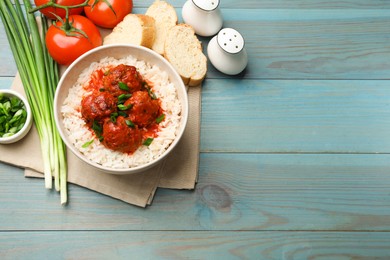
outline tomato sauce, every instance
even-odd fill
[[[86,124],[95,134],[104,146],[113,150],[131,154],[139,148],[147,140],[157,137],[160,123],[164,117],[164,112],[161,106],[160,100],[154,94],[151,87],[143,78],[134,66],[124,65],[123,64],[104,70],[98,70],[93,73],[86,89],[90,93],[82,98],[81,105],[81,114]]]

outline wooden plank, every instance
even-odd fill
[[[223,9],[224,27],[232,27],[241,32],[246,40],[246,46],[249,56],[248,69],[239,76],[244,78],[281,79],[388,79],[390,75],[390,53],[388,37],[390,30],[390,9],[373,10],[367,9],[329,10],[263,9]],[[7,76],[13,76],[16,72],[15,67],[10,66],[12,58],[6,41],[3,37],[0,41],[1,59],[6,62],[0,64],[0,75]],[[231,78],[218,72],[209,64],[208,78]],[[205,49],[210,38],[201,38]],[[0,34],[4,33],[1,25]]]
[[[214,80],[208,79],[203,86],[202,99],[201,150],[205,152],[225,151],[232,152],[251,152],[272,153],[287,152],[312,153],[316,152],[327,153],[390,153],[390,111],[389,106],[390,90],[388,81],[330,80],[320,81],[304,80],[244,80],[240,79]]]
[[[188,259],[321,259],[387,259],[390,255],[390,238],[389,233],[343,232],[230,232],[226,231],[218,232],[173,232],[169,231],[163,232],[154,231],[148,232],[116,231],[118,232],[2,232],[0,239],[0,249],[2,253],[2,259],[45,259],[49,256],[58,259]]]
[[[0,89],[8,89],[10,88],[12,83],[14,79],[14,77],[0,77]]]
[[[0,41],[0,77],[5,76],[13,76],[16,74],[17,68],[16,70],[16,65],[11,51],[5,31],[3,22],[0,18],[0,36],[1,34]]]
[[[387,36],[390,32],[390,13],[386,10],[301,10],[237,10],[229,12],[226,9],[224,26],[235,28],[242,33],[246,41],[246,46],[249,56],[249,63],[247,69],[241,76],[245,78],[280,79],[389,79],[390,54],[389,43]],[[209,78],[224,77],[221,73],[217,74],[210,65]]]
[[[0,207],[0,231],[51,230],[188,230],[217,230],[322,231],[390,231],[390,199],[388,195],[390,187],[390,155],[316,154],[234,154],[202,153],[200,158],[199,181],[194,191],[159,189],[151,206],[145,209],[139,208],[74,185],[69,185],[69,206],[60,207],[59,196],[56,192],[44,190],[44,180],[24,179],[21,170],[2,164],[0,168],[0,195],[2,207]]]

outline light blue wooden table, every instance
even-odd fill
[[[23,178],[23,170],[0,163],[0,259],[11,259],[222,259],[390,259],[390,1],[372,0],[242,0],[221,0],[220,7],[224,16],[224,27],[233,27],[243,34],[250,59],[246,72],[236,77],[229,77],[218,72],[210,65],[208,75],[203,85],[201,127],[201,147],[198,184],[194,191],[179,191],[159,189],[151,206],[145,209],[139,208],[74,185],[69,185],[69,206],[60,207],[58,193],[45,191],[42,180]],[[0,88],[9,88],[17,71],[1,24],[0,27]],[[148,1],[135,1],[135,12],[142,12],[152,3]],[[184,0],[171,0],[180,16]],[[206,47],[210,38],[202,38],[203,43]]]

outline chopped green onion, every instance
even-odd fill
[[[82,145],[82,148],[86,148],[90,146],[94,141],[94,139],[91,140],[87,142]]]
[[[151,98],[151,99],[156,100],[157,98],[157,97],[153,91],[149,88],[148,91],[148,93]]]
[[[11,97],[10,100],[12,109],[11,110],[15,111],[17,109],[21,107],[23,107],[22,99],[21,101],[19,98],[15,97]]]
[[[3,102],[2,107],[3,112],[5,115],[9,115],[10,109],[11,111],[11,103],[12,102],[8,101],[4,103]]]
[[[126,112],[122,111],[118,111],[118,116],[128,117],[126,116],[128,116]]]
[[[130,90],[126,83],[122,82],[119,82],[118,85],[120,89],[126,91],[130,91]]]
[[[2,136],[5,137],[9,137],[15,134],[13,133],[6,133]]]
[[[97,137],[98,137],[99,141],[103,141],[103,137],[102,135],[103,129],[101,124],[95,120],[94,120],[91,129],[92,127],[92,129]]]
[[[124,111],[129,109],[132,108],[133,104],[126,105],[120,104],[119,103],[118,108],[119,110]]]
[[[111,122],[116,123],[117,117],[118,117],[118,113],[115,112],[110,114],[110,118]]]
[[[15,134],[17,131],[17,127],[12,127],[9,129],[9,133]]]
[[[132,128],[136,127],[135,126],[135,124],[130,120],[125,120],[126,125]]]
[[[7,97],[3,95],[0,98],[0,137],[4,137],[11,136],[18,132],[24,125],[26,121],[27,117],[27,113],[23,103],[19,98],[13,97]]]
[[[22,10],[22,5],[19,0],[0,0],[0,14],[4,27],[21,79],[29,103],[30,103],[34,120],[40,140],[43,157],[43,161],[45,181],[45,187],[51,190],[53,175],[54,177],[55,190],[60,191],[61,199],[61,204],[67,204],[67,175],[66,150],[55,124],[53,103],[55,90],[59,79],[58,65],[51,57],[48,52],[45,43],[45,38],[48,25],[45,17],[40,15],[42,31],[40,31],[35,15],[29,12],[32,9],[31,0],[23,0],[25,11]]]
[[[94,119],[91,129],[92,127],[92,129],[96,135],[96,136],[100,137],[102,134],[102,130],[103,132],[102,126],[95,120]]]
[[[122,104],[133,95],[129,94],[122,94],[118,96],[118,104]]]
[[[157,125],[158,124],[162,122],[165,118],[165,114],[161,114],[156,120]]]
[[[148,146],[151,144],[154,139],[152,138],[147,138],[143,143],[143,145]]]

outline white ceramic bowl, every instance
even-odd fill
[[[9,144],[14,143],[20,140],[27,135],[27,134],[30,130],[32,126],[33,120],[31,108],[26,98],[19,93],[13,90],[5,89],[1,89],[0,92],[6,96],[10,97],[14,96],[20,99],[24,104],[27,114],[26,122],[25,123],[23,127],[18,132],[11,136],[7,137],[0,137],[0,144]]]
[[[182,136],[186,126],[188,117],[188,98],[186,88],[180,76],[169,62],[157,53],[145,47],[125,44],[109,45],[98,47],[82,55],[68,67],[60,79],[55,95],[54,103],[55,111],[55,119],[57,127],[62,138],[68,149],[80,159],[90,165],[101,171],[113,174],[130,174],[144,171],[159,163],[175,148]],[[117,59],[123,58],[129,55],[152,64],[156,65],[162,70],[168,73],[170,81],[176,87],[178,96],[182,106],[181,116],[181,120],[176,138],[162,155],[156,159],[146,164],[130,168],[111,168],[103,166],[88,159],[70,142],[65,130],[63,123],[63,119],[60,110],[62,106],[70,88],[75,84],[80,74],[85,68],[89,67],[92,62],[97,62],[103,58],[110,57]]]

